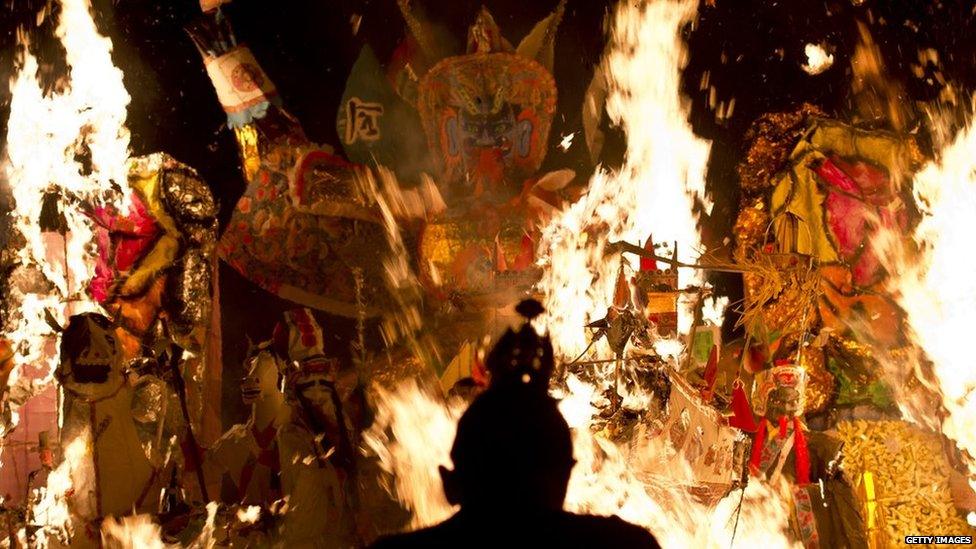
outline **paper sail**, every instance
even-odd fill
[[[668,415],[661,436],[667,437],[668,459],[676,463],[680,459],[687,460],[697,484],[688,487],[691,492],[704,501],[715,502],[726,494],[740,475],[739,461],[744,454],[745,438],[739,430],[728,425],[723,417],[713,408],[704,403],[698,396],[696,391],[679,376],[671,375],[672,389],[668,407]]]

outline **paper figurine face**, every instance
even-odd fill
[[[121,376],[122,350],[113,333],[114,327],[106,317],[93,313],[72,316],[61,340],[61,362],[55,375],[64,387],[72,391],[88,397],[96,397],[116,389],[117,382]]]
[[[767,401],[766,417],[773,418],[778,418],[783,416],[790,417],[794,417],[802,414],[803,410],[802,405],[802,396],[796,388],[790,387],[782,387],[772,390]]]
[[[250,357],[247,362],[247,372],[241,383],[242,399],[246,405],[252,404],[273,393],[280,392],[278,386],[280,370],[280,360],[269,350],[265,349]]]
[[[479,198],[497,201],[505,200],[521,190],[522,182],[537,170],[545,155],[545,149],[555,105],[555,88],[551,75],[534,61],[505,52],[449,58],[430,71],[421,84],[420,113],[429,137],[442,165],[441,191],[448,203],[459,198]]]
[[[803,367],[790,364],[782,364],[761,372],[756,376],[753,402],[756,413],[771,419],[777,419],[782,416],[791,417],[802,415],[805,407],[804,396],[807,380],[807,372]]]
[[[425,61],[435,63],[420,77],[415,93],[409,92],[412,101],[413,96],[432,152],[442,171],[436,179],[447,204],[453,207],[452,200],[504,201],[520,192],[525,181],[535,175],[545,157],[549,132],[556,109],[557,90],[552,73],[555,37],[565,9],[565,0],[561,0],[551,14],[536,24],[530,33],[515,47],[506,39],[490,12],[483,6],[468,32],[465,53],[449,57],[442,56],[450,48],[433,38],[438,35],[403,2],[399,4],[413,39],[419,47]],[[414,66],[430,66],[426,62]]]

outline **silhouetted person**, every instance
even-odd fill
[[[574,464],[569,428],[550,397],[515,387],[494,387],[479,396],[461,418],[451,455],[455,469],[440,468],[442,480],[447,500],[462,507],[455,515],[441,524],[414,532],[382,539],[374,545],[375,549],[462,547],[545,547],[656,548],[658,544],[650,533],[618,518],[576,515],[562,510],[571,471]]]
[[[490,388],[476,398],[460,420],[451,455],[455,469],[439,468],[447,501],[462,507],[455,515],[441,524],[414,532],[381,539],[373,547],[377,549],[463,547],[495,547],[654,548],[659,546],[650,533],[618,518],[577,515],[562,510],[574,461],[570,431],[554,400],[545,391],[552,368],[551,345],[527,324],[517,332],[509,331],[489,355],[489,362],[509,367],[493,369]]]

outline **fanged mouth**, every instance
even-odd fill
[[[72,376],[75,382],[80,383],[106,383],[111,369],[111,365],[104,362],[86,362],[78,361],[72,367]]]

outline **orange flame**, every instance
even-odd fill
[[[619,262],[603,256],[609,241],[623,240],[639,244],[651,234],[659,242],[679,242],[678,259],[688,261],[689,251],[701,247],[696,211],[710,208],[703,188],[710,143],[697,137],[689,127],[687,103],[679,93],[680,76],[687,54],[679,33],[696,16],[697,0],[650,0],[635,3],[623,1],[615,12],[605,71],[608,76],[608,114],[627,131],[627,158],[620,172],[599,171],[591,181],[588,193],[570,208],[556,215],[544,231],[539,254],[545,273],[540,285],[548,309],[544,322],[560,359],[577,356],[588,345],[585,325],[604,314],[612,299]],[[687,489],[694,481],[691,469],[679,459],[665,463],[665,437],[629,440],[618,444],[592,433],[593,399],[600,389],[570,376],[560,409],[573,431],[576,462],[566,500],[567,510],[605,515],[615,514],[651,530],[664,546],[726,547],[731,539],[741,494],[742,505],[736,540],[743,546],[791,547],[784,533],[789,517],[789,497],[779,486],[751,483],[745,494],[733,492],[714,507],[697,502]],[[455,405],[446,405],[411,381],[393,392],[377,391],[377,420],[365,440],[395,481],[390,490],[413,512],[413,527],[430,525],[446,518],[453,511],[442,494],[436,466],[450,464],[449,451],[461,410]],[[681,285],[703,284],[700,273],[681,269],[679,276]],[[686,302],[679,324],[686,334],[692,319]],[[724,304],[717,303],[704,317],[719,322]],[[681,341],[671,340],[672,356],[682,353]],[[646,394],[625,395],[624,402],[651,398]],[[608,356],[606,347],[594,351]]]
[[[678,243],[678,259],[686,261],[701,248],[697,211],[712,208],[705,192],[705,174],[711,143],[695,135],[688,122],[688,101],[680,95],[680,77],[688,55],[679,33],[696,15],[697,0],[622,3],[614,14],[608,53],[604,59],[608,93],[606,108],[611,120],[622,125],[627,134],[627,153],[623,167],[617,172],[599,171],[590,182],[588,192],[578,202],[555,217],[544,230],[539,254],[546,269],[540,287],[546,298],[547,314],[544,322],[552,335],[557,354],[563,357],[577,356],[588,345],[585,325],[602,315],[612,299],[617,263],[604,255],[608,242],[624,240],[638,245],[652,234],[657,242]],[[701,272],[679,268],[679,286],[703,285]],[[685,301],[679,316],[679,330],[686,334],[691,326],[690,302]],[[723,305],[705,314],[711,320],[720,321]],[[670,256],[673,250],[666,250],[660,254]]]
[[[880,233],[875,241],[890,276],[889,287],[907,316],[909,338],[931,363],[935,386],[931,388],[941,396],[942,413],[911,398],[911,394],[902,394],[899,403],[906,414],[918,423],[938,428],[962,450],[972,478],[976,478],[976,371],[969,339],[976,322],[976,257],[972,252],[972,236],[976,231],[976,156],[976,130],[971,122],[944,145],[936,160],[926,165],[913,179],[913,197],[923,217],[911,235],[918,252],[909,251],[900,234]],[[888,359],[884,365],[890,370],[919,372],[918,356],[910,356],[900,361]],[[976,526],[976,515],[970,513],[969,522]],[[940,131],[945,134],[948,123]]]
[[[45,320],[47,312],[63,327],[69,315],[96,307],[84,292],[93,274],[91,223],[79,206],[82,201],[98,205],[115,202],[120,208],[127,195],[127,172],[129,133],[124,124],[130,98],[123,85],[122,72],[112,64],[110,40],[99,34],[92,18],[88,0],[63,0],[56,35],[64,47],[71,71],[60,90],[46,95],[37,79],[38,61],[28,50],[26,38],[20,36],[21,66],[10,82],[12,96],[5,153],[1,166],[15,202],[11,216],[25,244],[18,252],[19,271],[12,278],[9,308],[2,335],[18,349],[15,359],[17,367],[8,384],[19,387],[18,394],[29,396],[49,384],[56,360],[57,336]],[[39,224],[43,199],[49,193],[57,194],[67,234],[43,233]]]

